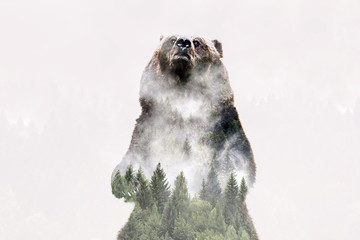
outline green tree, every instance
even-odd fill
[[[211,205],[209,202],[200,200],[192,199],[189,208],[189,215],[191,216],[188,222],[192,227],[192,229],[196,232],[202,232],[208,228],[209,227],[210,213],[212,209]]]
[[[215,207],[210,214],[208,228],[213,230],[215,232],[219,233],[224,234],[226,230],[226,226],[220,203],[218,200]]]
[[[177,208],[178,213],[179,213],[183,214],[188,207],[190,202],[190,199],[187,186],[187,182],[185,178],[184,173],[181,171],[179,175],[177,177],[175,181],[175,185],[173,193],[171,200],[175,205]]]
[[[241,181],[240,189],[239,194],[239,196],[242,204],[245,201],[248,190],[248,188],[245,181],[244,176]]]
[[[166,203],[168,201],[170,194],[170,187],[167,181],[165,172],[164,171],[161,167],[161,163],[158,163],[156,169],[153,173],[150,184],[150,188],[152,193],[152,195],[154,202],[157,206],[159,213],[162,213]]]
[[[257,240],[258,238],[257,234],[252,221],[251,217],[249,216],[247,208],[245,203],[243,203],[240,205],[239,214],[239,228],[238,232],[241,233],[239,232],[245,231],[251,240]]]
[[[146,221],[145,211],[144,213],[138,204],[135,204],[135,207],[133,211],[130,216],[128,221],[121,231],[119,233],[117,239],[120,240],[128,240],[139,239],[140,237],[143,233],[143,227]]]
[[[231,173],[230,177],[227,183],[227,185],[225,191],[225,199],[224,212],[225,222],[227,225],[231,225],[236,228],[236,220],[238,213],[238,191],[239,191],[237,182],[233,173]]]
[[[250,237],[248,233],[244,230],[240,231],[242,232],[239,231],[239,236],[240,240],[250,240]]]
[[[202,179],[202,187],[200,191],[199,198],[202,200],[207,200],[208,198],[207,187],[206,183],[204,179]]]
[[[181,214],[182,216],[187,217],[186,213],[190,204],[190,200],[187,187],[187,182],[182,171],[176,178],[175,182],[175,186],[169,201],[164,210],[162,218],[162,223],[164,228],[161,233],[165,234],[167,231],[172,238],[173,236],[174,227],[175,223],[175,219]]]
[[[210,202],[213,207],[215,206],[217,199],[218,201],[221,197],[221,191],[220,182],[219,184],[217,173],[214,167],[211,167],[211,168],[208,174],[207,181],[207,198],[206,200]]]
[[[128,167],[126,175],[122,177],[119,171],[114,176],[112,184],[114,194],[124,197],[132,187],[135,193],[136,201],[135,207],[127,223],[119,233],[118,240],[185,240],[189,239],[202,240],[258,240],[257,234],[254,227],[246,206],[245,199],[248,190],[244,178],[242,180],[239,188],[234,174],[230,174],[224,192],[224,196],[218,198],[214,207],[206,200],[199,200],[195,197],[191,200],[188,192],[186,180],[182,171],[177,177],[174,184],[175,185],[170,197],[168,197],[162,215],[158,209],[159,203],[159,198],[152,200],[152,195],[156,195],[160,196],[162,192],[168,191],[169,186],[166,180],[166,175],[159,163],[149,184],[141,169],[138,170],[135,177],[131,166]],[[203,180],[201,197],[208,196],[208,187],[204,180]],[[213,167],[209,179],[216,180],[216,172]],[[128,181],[137,184],[136,192],[133,184],[128,185]],[[216,181],[209,181],[216,184]]]
[[[208,230],[206,230],[202,232],[198,232],[197,231],[195,240],[224,240],[224,235],[207,229]]]
[[[134,187],[132,183],[128,183],[124,176],[123,177],[120,173],[120,171],[117,171],[114,176],[112,180],[111,186],[112,188],[112,192],[116,198],[125,198],[125,201],[134,201],[134,196],[135,192]]]
[[[232,225],[229,225],[226,232],[225,236],[225,240],[238,240],[238,235],[237,237],[236,231]]]
[[[136,200],[139,204],[142,209],[145,209],[151,206],[152,204],[151,191],[147,180],[144,175],[140,167],[139,169],[136,176],[136,180],[138,183],[138,188],[136,194]]]
[[[136,195],[135,186],[135,180],[134,171],[132,166],[131,163],[128,167],[124,177],[126,181],[127,185],[127,191],[125,195],[125,201],[135,201],[135,193]]]
[[[126,189],[126,185],[125,180],[123,176],[121,176],[119,169],[115,174],[113,178],[111,183],[112,191],[113,195],[117,198],[122,198],[125,196],[124,191]]]
[[[149,209],[143,210],[146,215],[147,219],[143,226],[139,230],[139,231],[144,230],[141,232],[143,232],[139,239],[140,240],[160,240],[159,233],[160,233],[161,223],[161,218],[157,208],[155,204],[151,209]]]
[[[191,225],[186,222],[184,218],[180,214],[178,218],[176,218],[174,226],[173,239],[176,240],[189,240],[194,238],[194,235],[193,230]]]
[[[131,164],[130,164],[127,169],[126,173],[125,174],[125,180],[128,182],[126,183],[130,183],[134,184],[135,177],[134,174],[133,168]]]

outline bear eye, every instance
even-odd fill
[[[176,42],[176,38],[175,40],[174,38],[169,41],[173,44]]]
[[[196,40],[194,41],[193,42],[194,46],[197,47],[200,45],[200,42]]]

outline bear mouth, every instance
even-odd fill
[[[189,61],[191,58],[189,54],[183,52],[179,52],[174,55],[174,60],[184,60]]]
[[[193,67],[192,59],[190,55],[188,53],[184,52],[178,52],[174,54],[171,60],[171,68],[173,72],[181,78],[185,78],[191,70]]]

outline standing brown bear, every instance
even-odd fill
[[[131,163],[134,168],[141,168],[149,177],[159,161],[172,183],[179,171],[183,171],[188,180],[190,191],[198,191],[201,186],[201,180],[207,176],[211,168],[215,170],[222,186],[224,186],[230,174],[235,173],[239,182],[242,177],[250,187],[254,182],[256,169],[252,151],[239,119],[234,103],[233,93],[229,83],[228,74],[221,60],[223,56],[222,44],[216,40],[209,40],[199,37],[173,35],[161,38],[160,43],[151,60],[145,69],[141,80],[140,101],[142,112],[136,123],[129,149],[121,162],[116,168],[114,174],[118,170],[124,175],[127,166]]]

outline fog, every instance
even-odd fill
[[[130,163],[136,170],[140,167],[150,180],[156,165],[160,162],[166,173],[169,182],[174,182],[181,170],[187,179],[190,193],[194,194],[200,191],[202,179],[207,179],[211,166],[215,169],[220,183],[224,189],[230,173],[230,167],[240,182],[243,176],[250,187],[254,183],[255,166],[249,144],[238,121],[233,104],[233,93],[230,86],[227,72],[220,60],[221,47],[217,51],[213,41],[198,37],[186,36],[192,41],[196,39],[208,48],[207,52],[210,57],[201,54],[201,50],[190,47],[186,50],[186,61],[177,59],[178,49],[173,35],[169,35],[163,38],[143,73],[140,85],[140,97],[142,112],[136,123],[129,148],[125,156],[113,172],[113,178],[118,171],[124,175]],[[235,111],[235,116],[222,116],[223,111],[230,112]],[[236,127],[229,127],[225,129],[226,124],[231,125],[232,121],[237,121]],[[161,63],[163,54],[167,55],[168,63]],[[176,68],[181,70],[183,77],[174,74]],[[223,133],[224,141],[219,140],[219,129]],[[171,46],[168,42],[174,38],[174,42]],[[175,36],[182,41],[181,36]],[[170,50],[164,50],[170,45]]]
[[[133,205],[124,203],[111,195],[110,179],[112,171],[124,155],[129,145],[136,118],[140,115],[139,95],[141,74],[158,44],[160,35],[174,33],[197,35],[219,40],[223,43],[224,56],[223,61],[228,70],[237,108],[242,124],[252,146],[257,166],[257,179],[247,198],[247,204],[260,239],[357,239],[360,233],[360,149],[360,68],[359,1],[259,1],[253,2],[221,1],[156,1],[46,1],[2,0],[0,6],[0,239],[115,239],[117,232],[126,221]]]

